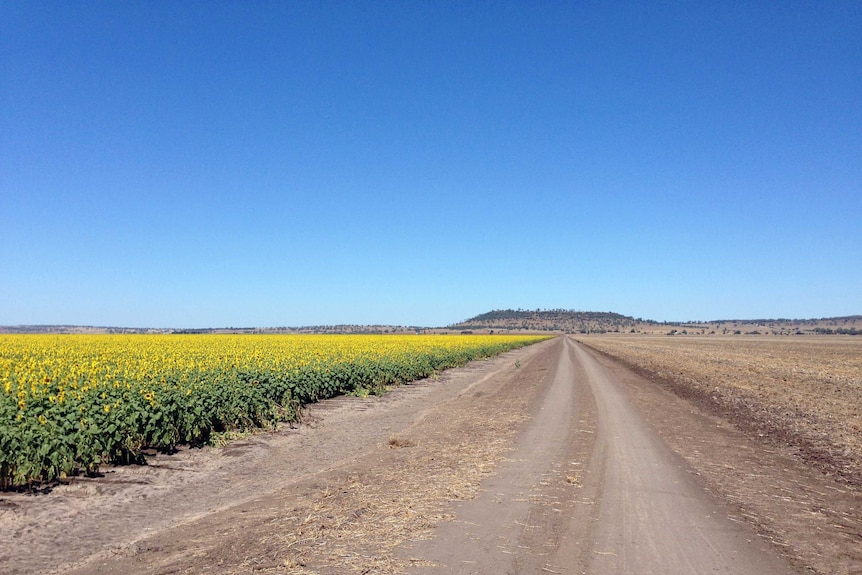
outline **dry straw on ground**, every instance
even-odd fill
[[[619,359],[650,378],[661,381],[676,392],[729,419],[745,430],[795,448],[800,457],[851,485],[862,486],[862,338],[846,336],[790,337],[765,336],[761,337],[654,337],[625,335],[579,337],[585,344]]]
[[[454,436],[466,436],[466,440],[458,441],[441,430],[430,435],[423,431],[421,441],[400,437],[386,447],[411,447],[407,449],[393,449],[381,456],[386,462],[362,474],[354,474],[347,470],[337,482],[296,508],[296,514],[282,519],[292,527],[284,533],[282,544],[290,552],[286,562],[297,573],[398,573],[411,565],[411,561],[396,557],[394,549],[405,542],[429,537],[436,523],[449,518],[444,507],[451,501],[474,498],[483,477],[492,471],[503,457],[515,424],[523,418],[523,414],[512,412],[486,420],[476,417],[446,423],[457,430]]]
[[[314,483],[293,499],[293,508],[275,518],[284,529],[268,530],[269,540],[256,543],[275,551],[279,564],[259,565],[239,565],[222,573],[245,573],[253,568],[255,573],[334,574],[338,573],[387,574],[401,573],[412,566],[427,565],[424,561],[403,556],[404,543],[430,538],[436,524],[452,517],[448,512],[453,501],[472,499],[477,495],[480,483],[505,458],[515,431],[526,417],[522,410],[526,398],[536,387],[525,383],[518,392],[494,404],[500,408],[489,414],[481,397],[461,397],[456,400],[470,408],[447,411],[446,404],[409,429],[391,437],[378,451],[376,465],[347,466]],[[535,381],[543,376],[529,368],[512,369],[510,376]]]

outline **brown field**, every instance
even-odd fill
[[[798,457],[840,480],[857,488],[862,486],[862,338],[834,336],[782,338],[774,337],[667,337],[636,335],[582,335],[577,338],[590,347],[617,358],[654,381],[658,381],[710,411],[726,418],[745,431],[792,448]]]

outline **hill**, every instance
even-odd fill
[[[613,331],[630,331],[645,321],[611,312],[594,312],[557,309],[549,310],[508,310],[496,310],[479,315],[449,327],[453,329],[470,330],[518,330],[541,331],[560,331],[572,333],[589,333]]]
[[[675,335],[862,335],[862,315],[814,319],[783,319],[722,320],[681,322],[661,322],[628,316],[612,312],[592,312],[556,309],[550,310],[515,310],[507,309],[487,312],[448,327],[452,330],[470,331],[474,330],[519,331],[552,331],[572,333],[605,333],[612,332]]]

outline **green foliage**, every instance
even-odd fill
[[[60,336],[22,335],[0,337],[0,487],[20,486],[83,472],[92,474],[103,462],[141,463],[145,448],[170,452],[179,444],[203,445],[214,438],[296,420],[300,406],[340,394],[380,394],[393,385],[433,375],[442,370],[538,341],[537,337],[459,336],[225,336],[203,335],[161,336]]]

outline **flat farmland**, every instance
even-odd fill
[[[0,503],[0,571],[6,573],[130,574],[209,573],[224,575],[255,573],[311,575],[358,573],[429,575],[440,573],[693,573],[858,575],[862,566],[862,492],[834,473],[823,473],[798,458],[799,448],[778,447],[736,427],[609,356],[564,335],[468,364],[377,395],[352,394],[304,406],[302,422],[246,437],[221,447],[206,446],[150,455],[146,465],[104,465],[100,474],[69,477],[37,495],[22,490],[2,492]]]
[[[821,336],[808,337],[744,336],[723,337],[614,335],[610,336],[578,336],[579,341],[617,359],[654,381],[659,382],[711,412],[729,420],[742,430],[790,448],[798,458],[841,481],[857,487],[862,486],[862,338]]]

